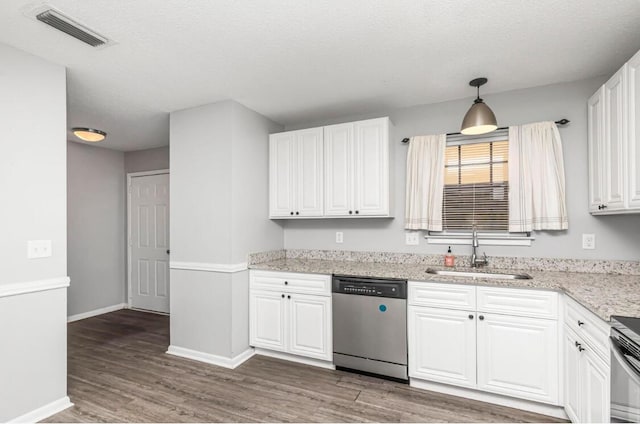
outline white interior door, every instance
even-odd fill
[[[131,307],[169,313],[169,173],[163,173],[154,175],[132,176],[130,180],[129,193],[129,250],[130,260],[129,303]]]

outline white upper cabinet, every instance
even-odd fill
[[[325,127],[325,215],[335,217],[377,216],[382,217],[390,216],[389,189],[389,118],[381,118]]]
[[[604,187],[602,174],[604,161],[603,159],[604,119],[604,108],[603,104],[604,92],[604,85],[588,100],[588,144],[589,166],[589,208],[590,212],[596,212],[601,211],[604,200],[603,191]]]
[[[628,125],[627,140],[628,144],[629,172],[629,200],[628,198],[629,208],[640,209],[640,171],[638,168],[640,165],[640,63],[640,51],[627,64],[627,97]]]
[[[390,217],[390,171],[389,118],[381,118],[270,135],[270,218],[294,218],[317,217],[335,218],[344,217]]]
[[[275,218],[317,217],[323,215],[323,128],[318,128],[274,134],[270,135],[270,165],[269,169],[270,205],[270,217]]]
[[[325,147],[325,216],[347,216],[354,208],[353,202],[354,190],[354,128],[353,123],[326,126],[324,130]]]
[[[640,213],[640,177],[637,168],[640,157],[638,142],[640,138],[640,110],[637,105],[640,100],[640,51],[610,78],[588,101],[589,190],[589,211],[594,214]]]
[[[354,123],[354,166],[355,170],[354,185],[354,204],[355,214],[370,216],[388,216],[390,212],[389,206],[389,118],[373,119]]]

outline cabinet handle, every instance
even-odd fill
[[[577,322],[578,326],[581,326],[585,324],[585,323],[579,320]]]
[[[603,209],[607,208],[607,205],[603,204],[601,205],[599,205],[598,208],[599,210],[603,210]]]
[[[351,214],[353,213],[350,209],[348,213]]]
[[[357,214],[359,214],[359,211],[357,210],[354,212]]]
[[[471,321],[474,317],[474,315],[473,314],[469,314],[468,317]]]
[[[484,320],[484,316],[482,315],[480,315],[479,318],[479,320]]]
[[[291,299],[291,296],[289,295],[286,297],[289,299]]]

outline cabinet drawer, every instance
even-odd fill
[[[417,306],[426,306],[439,308],[456,309],[474,311],[476,307],[476,287],[466,285],[423,282],[417,282],[409,281],[409,287],[408,300],[409,304]]]
[[[565,316],[565,325],[572,330],[576,335],[580,337],[599,355],[605,359],[609,359],[609,342],[610,326],[604,321],[569,297],[565,296],[566,301]]]
[[[331,275],[280,272],[270,271],[252,270],[250,273],[250,289],[255,290],[261,290],[284,291],[292,293],[313,294],[331,296]]]
[[[524,289],[497,288],[487,287],[477,287],[477,297],[478,311],[510,315],[540,318],[554,319],[558,319],[558,293],[554,292]]]

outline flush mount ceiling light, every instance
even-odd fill
[[[74,135],[80,139],[84,141],[91,142],[98,142],[103,141],[106,137],[106,132],[99,130],[90,128],[74,127],[72,130]]]
[[[479,87],[483,85],[488,81],[487,78],[477,78],[469,82],[469,85],[477,88],[477,98],[475,99],[473,104],[464,117],[461,128],[461,133],[467,135],[475,135],[488,133],[497,129],[497,123],[496,118],[493,112],[483,101],[479,96]]]

